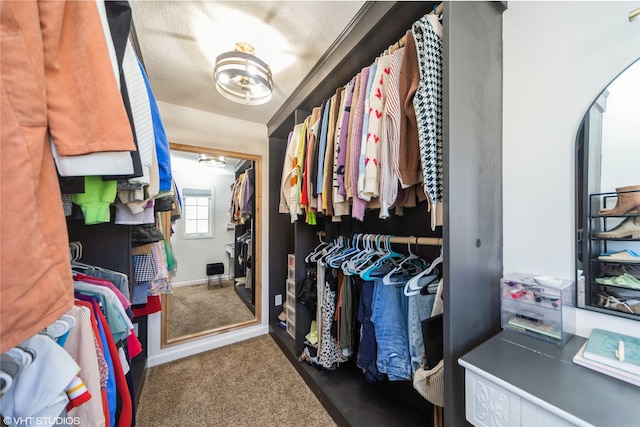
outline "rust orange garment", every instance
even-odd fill
[[[4,1],[0,2],[0,75],[0,136],[0,352],[6,351],[49,325],[73,305],[73,285],[70,267],[67,230],[56,172],[50,146],[48,128],[54,136],[57,149],[62,155],[73,155],[101,151],[129,151],[135,149],[130,127],[113,73],[95,2],[27,1]]]

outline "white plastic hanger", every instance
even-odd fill
[[[383,277],[383,284],[388,285],[395,284],[405,281],[401,279],[401,280],[397,282],[392,279],[393,275],[405,269],[405,265],[414,260],[420,259],[418,255],[414,254],[411,250],[411,238],[415,238],[415,244],[417,245],[418,238],[414,236],[410,236],[408,239],[407,245],[409,256],[402,259],[402,261]],[[417,271],[419,272],[423,270]]]
[[[380,244],[381,235],[375,235],[374,243],[375,245],[371,244],[371,251],[360,260],[354,267],[354,271],[359,275],[369,267],[374,261],[378,259],[384,255],[384,251],[382,251]]]
[[[317,245],[305,258],[305,263],[315,262],[316,261],[312,259],[317,253],[321,253],[322,248],[328,244],[321,239],[323,238],[319,235],[320,244]]]
[[[355,255],[344,262],[341,267],[344,273],[350,275],[357,274],[356,267],[359,263],[373,252],[373,249],[370,238],[374,235],[369,234],[365,234],[362,239],[363,248],[356,253]]]
[[[419,273],[415,276],[408,280],[404,288],[404,294],[407,296],[415,295],[419,293],[422,288],[433,281],[424,281],[421,285],[420,280],[421,278],[430,274],[434,271],[435,267],[443,262],[443,255],[441,249],[441,254],[434,260],[427,269]]]
[[[344,260],[348,258],[353,254],[357,253],[358,250],[357,245],[358,238],[361,234],[357,233],[353,237],[351,243],[345,238],[346,245],[344,246],[343,250],[333,255],[328,261],[328,265],[334,268],[340,268]]]
[[[391,263],[395,267],[400,262],[397,260],[404,260],[405,256],[392,250],[391,243],[391,238],[394,236],[388,235],[383,238],[384,245],[380,244],[380,252],[382,255],[374,262],[370,266],[360,273],[360,276],[365,280],[373,280],[372,274],[381,268],[386,264]]]

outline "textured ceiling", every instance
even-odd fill
[[[349,23],[363,5],[363,1],[294,1],[131,1],[134,22],[142,56],[156,98],[160,101],[259,123],[266,124]],[[275,89],[271,100],[264,105],[254,106],[241,105],[227,100],[216,92],[212,74],[217,55],[234,49],[236,42],[249,42],[255,49],[255,55],[269,64],[272,70]]]

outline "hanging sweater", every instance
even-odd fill
[[[285,155],[281,179],[280,194],[279,213],[289,213],[290,178],[292,169],[295,146],[292,142],[294,131],[295,133],[295,127],[294,130],[290,132],[288,136],[287,147],[285,151]]]
[[[345,175],[344,183],[347,200],[352,200],[353,197],[352,180],[351,170],[352,166],[352,142],[354,130],[354,124],[356,115],[355,110],[357,105],[361,82],[361,77],[362,73],[361,72],[357,74],[355,79],[351,104],[351,113],[349,117],[349,124],[346,144]]]
[[[420,159],[424,176],[423,181],[425,191],[428,197],[431,214],[431,227],[433,231],[436,225],[442,225],[443,177],[442,94],[442,26],[435,15],[426,15],[412,25],[412,29],[415,39],[419,62],[420,82],[413,100],[417,119]]]
[[[320,108],[320,118],[317,124],[317,130],[314,130],[316,137],[316,143],[314,149],[313,160],[310,179],[311,189],[312,194],[316,201],[316,210],[317,206],[318,186],[317,184],[318,180],[318,173],[320,150],[320,142],[324,117],[325,106],[327,101],[324,99]]]
[[[353,194],[352,201],[352,217],[361,221],[363,220],[366,207],[366,201],[359,198],[358,193],[358,181],[360,165],[361,149],[361,137],[363,125],[365,98],[366,88],[370,71],[370,67],[364,67],[361,71],[360,85],[357,104],[354,113],[353,132],[350,138],[350,142],[351,186]]]
[[[386,101],[386,96],[390,71],[390,63],[391,59],[390,55],[386,55],[379,58],[369,97],[370,102],[366,148],[364,187],[364,193],[371,198],[378,197],[380,185],[380,163],[389,159],[381,159],[381,146],[384,142],[382,128],[384,105]]]
[[[341,216],[349,214],[349,203],[346,198],[346,193],[344,190],[344,179],[346,155],[347,148],[348,128],[354,78],[345,86],[342,98],[341,109],[337,118],[337,131],[335,137],[335,143],[333,185],[333,206],[334,216]],[[339,190],[342,185],[342,191]]]
[[[302,203],[303,168],[305,160],[307,136],[307,129],[310,117],[307,117],[302,124],[298,138],[297,143],[294,160],[294,171],[292,171],[292,198],[295,198],[295,203],[298,207],[296,215],[304,212],[304,207]]]
[[[312,110],[307,129],[307,141],[305,149],[305,158],[303,166],[302,164],[303,178],[301,198],[301,203],[307,213],[313,209],[315,212],[315,207],[312,207],[313,198],[310,191],[311,165],[311,160],[313,156],[317,132],[321,111],[320,107],[316,107]]]
[[[399,96],[399,71],[404,53],[404,47],[394,51],[391,56],[390,69],[386,99],[383,117],[383,134],[381,152],[381,157],[383,160],[380,167],[381,181],[380,202],[381,206],[379,216],[382,219],[389,217],[389,207],[395,203],[398,194],[399,170],[398,162],[400,135],[400,120],[401,110]]]
[[[352,123],[351,118],[351,110],[353,95],[355,87],[356,77],[353,77],[349,84],[345,101],[344,111],[342,117],[342,123],[338,143],[339,149],[337,163],[337,174],[338,194],[345,198],[342,200],[346,200],[346,189],[345,185],[346,171],[346,165],[348,150],[349,125]]]
[[[294,133],[292,141],[294,147],[292,162],[292,168],[290,178],[289,201],[288,205],[292,223],[296,221],[298,215],[303,213],[300,204],[301,182],[302,177],[301,166],[299,162],[303,161],[303,156],[306,137],[306,121],[300,124],[299,124],[294,127]]]
[[[367,161],[367,154],[366,149],[368,140],[370,135],[369,130],[369,120],[372,109],[370,105],[370,100],[371,90],[378,66],[374,63],[370,68],[369,76],[365,93],[363,125],[361,139],[361,144],[359,164],[358,183],[358,197],[367,202],[371,200],[371,195],[365,191],[365,177]]]
[[[336,91],[332,98],[329,114],[327,133],[327,138],[325,156],[325,166],[323,176],[323,192],[322,206],[323,212],[328,216],[333,216],[332,192],[333,184],[333,165],[336,123],[342,94],[344,88],[340,87]]]
[[[322,212],[322,204],[320,198],[323,191],[324,172],[327,138],[327,133],[330,109],[333,98],[331,98],[325,102],[323,110],[319,136],[320,140],[318,151],[319,150],[317,165],[316,196],[319,196],[318,205],[318,211]]]
[[[402,187],[406,188],[419,182],[421,178],[420,173],[420,164],[417,127],[415,111],[413,103],[413,98],[419,84],[420,78],[416,48],[413,33],[409,30],[406,35],[406,42],[404,54],[400,70],[399,87],[402,110],[400,126],[399,170]]]
[[[139,60],[137,61],[144,80],[150,105],[153,124],[153,129],[155,146],[155,150],[159,179],[159,186],[158,191],[172,191],[172,181],[171,162],[169,141],[168,141],[157,103],[145,71]],[[152,171],[152,177],[154,172]]]
[[[317,212],[318,208],[318,202],[316,189],[317,173],[319,134],[321,125],[322,113],[322,107],[315,107],[311,115],[318,118],[312,122],[311,129],[310,128],[311,136],[309,140],[307,152],[306,166],[305,168],[308,180],[308,196],[310,209],[314,212]]]

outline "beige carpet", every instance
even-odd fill
[[[143,389],[136,417],[138,427],[178,426],[201,427],[268,427],[307,426],[320,427],[336,425],[270,336],[264,335],[252,339],[213,350],[149,369]]]
[[[204,284],[189,286],[175,287],[171,296],[169,330],[170,338],[178,337],[254,319],[254,315],[246,306],[234,290],[232,282],[228,282],[221,288],[216,283],[210,290],[205,282]]]

